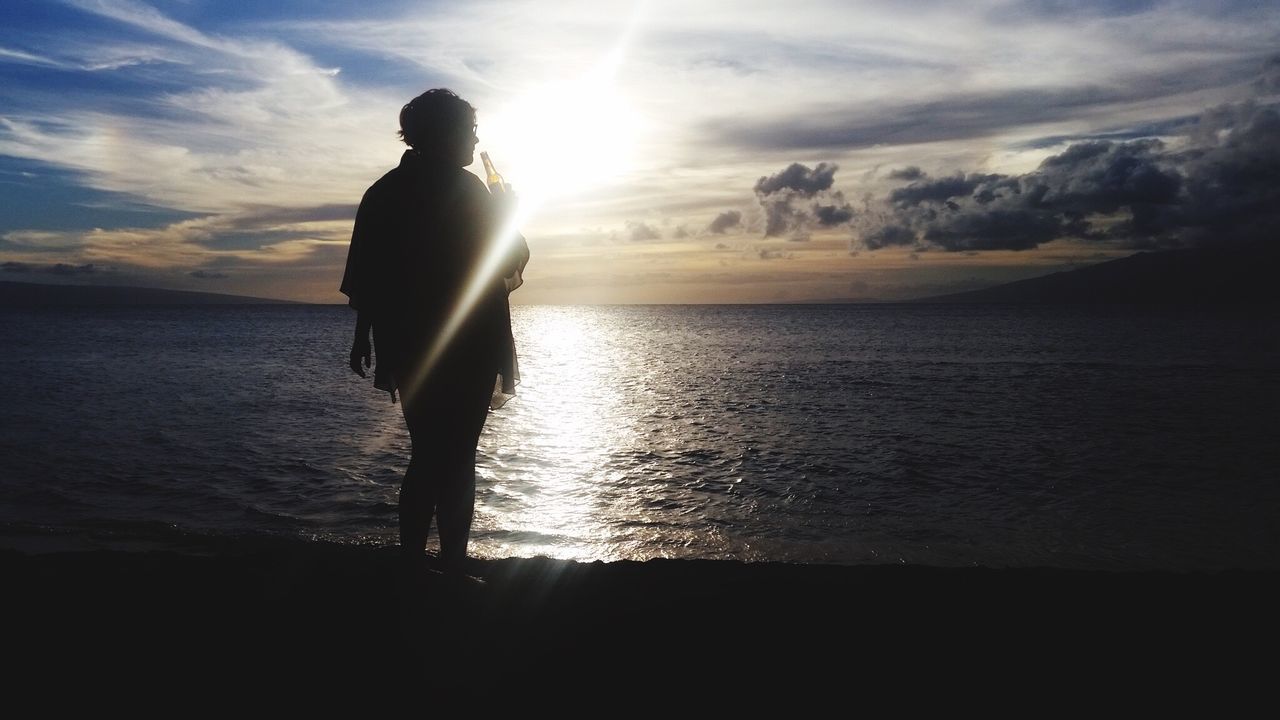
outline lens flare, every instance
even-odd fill
[[[413,394],[429,374],[476,305],[520,237],[519,230],[547,199],[578,191],[627,170],[638,120],[617,89],[616,77],[647,4],[639,3],[634,8],[617,43],[593,70],[574,83],[546,88],[524,95],[496,117],[493,123],[495,136],[521,139],[512,143],[513,157],[522,157],[522,163],[509,175],[528,182],[528,190],[522,191],[518,209],[508,217],[473,276],[469,278],[455,308],[420,362],[409,385],[401,388],[401,393]],[[591,154],[591,173],[569,161],[585,153]]]

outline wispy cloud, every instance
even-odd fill
[[[63,62],[46,57],[19,50],[7,48],[0,46],[0,62],[13,62],[45,67],[60,68],[65,68],[72,67]]]

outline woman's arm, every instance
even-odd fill
[[[500,272],[505,281],[508,294],[523,283],[522,273],[529,260],[530,253],[527,241],[519,230],[508,228],[508,223],[516,212],[519,201],[510,184],[507,184],[502,192],[486,193],[489,232],[494,234],[494,240],[498,242],[502,254]],[[510,236],[500,236],[505,232],[511,232]]]
[[[371,320],[366,312],[358,311],[354,338],[350,356],[350,366],[352,371],[363,377],[367,377],[365,369],[370,367],[372,363],[372,356],[370,338]]]

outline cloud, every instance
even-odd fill
[[[315,281],[275,259],[290,254],[309,264],[351,230],[343,208],[396,160],[395,111],[428,84],[452,86],[481,108],[484,149],[511,158],[494,121],[511,99],[565,79],[566,68],[589,68],[618,47],[620,92],[639,121],[624,190],[601,184],[597,194],[551,203],[526,231],[532,240],[572,226],[678,238],[731,206],[744,212],[739,231],[815,241],[795,249],[805,263],[832,228],[854,227],[885,246],[979,246],[967,236],[1007,225],[999,244],[1036,242],[1048,229],[1105,242],[1163,242],[1176,235],[1160,228],[1193,220],[1173,212],[1185,197],[1206,197],[1216,188],[1194,181],[1186,130],[1158,129],[1167,146],[1128,157],[1157,174],[1128,176],[1129,191],[1157,195],[1160,175],[1180,177],[1177,202],[1098,210],[1104,199],[1078,186],[1050,212],[1022,198],[1028,143],[1037,137],[1076,135],[1044,152],[1060,153],[1068,142],[1138,139],[1099,132],[1144,132],[1155,123],[1236,97],[1254,77],[1239,69],[1275,53],[1276,7],[1160,2],[1135,15],[1067,9],[1064,3],[986,1],[977,7],[820,1],[809,11],[757,3],[743,9],[724,0],[693,4],[678,13],[649,12],[631,43],[618,43],[627,22],[609,3],[377,3],[354,12],[325,3],[299,11],[292,2],[266,13],[250,4],[225,3],[217,12],[195,12],[184,2],[73,0],[78,9],[16,14],[0,49],[4,102],[0,153],[38,167],[57,167],[70,183],[108,193],[91,197],[170,211],[149,219],[99,215],[75,226],[11,223],[4,231],[103,229],[40,240],[26,233],[0,240],[0,260],[116,266],[139,263],[198,286],[185,272],[230,258],[292,284]],[[946,178],[1002,173],[1009,187],[977,186],[960,195],[895,207],[885,196],[926,177],[876,173],[855,193],[851,181],[873,166],[904,172],[917,165]],[[781,178],[760,197],[761,211],[725,201],[725,187],[753,188],[759,176],[787,170],[795,159],[808,163],[798,183]],[[809,196],[818,159],[839,162],[844,175]],[[1250,200],[1238,192],[1215,207],[1225,217]],[[990,140],[923,147],[911,143],[976,136]],[[315,218],[284,217],[304,205],[331,208]],[[1121,152],[1085,160],[1118,169]],[[869,189],[886,200],[865,211],[861,197]],[[519,186],[521,166],[508,159],[502,167]],[[1214,226],[1214,206],[1205,203],[1201,225]],[[1276,88],[1276,73],[1257,79],[1258,88]],[[1089,174],[1081,165],[1060,171],[1074,179]],[[648,218],[651,233],[624,222]],[[626,262],[649,262],[648,253],[633,253]],[[194,216],[199,222],[150,229]],[[998,164],[1016,155],[1016,170]],[[234,283],[255,275],[235,270]]]
[[[1065,237],[1135,248],[1152,248],[1269,240],[1280,223],[1280,113],[1275,106],[1249,100],[1210,108],[1166,139],[1148,138],[1125,141],[1097,140],[1078,142],[1043,160],[1034,171],[1018,175],[972,173],[933,178],[922,172],[910,174],[914,181],[890,191],[882,203],[886,211],[869,217],[860,229],[862,244],[869,249],[920,242],[921,246],[951,251],[1026,250]]]
[[[923,178],[926,174],[917,166],[908,166],[908,167],[891,171],[888,176],[891,180],[900,180],[911,181]]]
[[[72,60],[57,59],[12,48],[0,46],[0,63],[9,62],[68,71],[89,71],[94,72],[116,70],[144,64],[174,61],[174,58],[157,49],[135,46],[111,47],[99,47],[91,48],[84,52],[82,57]]]
[[[230,276],[221,272],[204,270],[202,269],[186,273],[191,277],[199,279],[224,279]]]
[[[783,170],[773,175],[759,178],[754,187],[756,195],[769,195],[789,191],[793,192],[801,197],[812,197],[818,193],[831,188],[838,166],[832,163],[820,162],[814,169],[798,163],[793,163]]]
[[[198,213],[228,212],[249,203],[286,208],[306,204],[350,202],[377,174],[391,144],[397,103],[384,91],[369,91],[340,84],[332,71],[301,52],[256,32],[250,37],[221,36],[180,23],[144,4],[119,0],[74,1],[71,5],[99,19],[76,17],[93,31],[47,35],[45,59],[62,63],[64,73],[44,71],[45,83],[12,89],[0,125],[0,154],[50,165],[73,173],[80,184],[99,191],[118,193],[149,206]],[[80,91],[78,75],[115,68],[128,84],[110,85],[110,91]],[[41,57],[6,47],[0,57],[28,63],[41,61]],[[65,84],[75,89],[74,101],[58,102],[55,90]]]
[[[1254,89],[1260,94],[1273,94],[1280,93],[1280,55],[1276,55],[1268,58],[1260,75],[1254,82]]]
[[[729,228],[736,227],[741,225],[742,215],[741,211],[731,210],[719,214],[711,222],[708,226],[708,232],[715,234],[724,234]]]
[[[854,216],[852,206],[845,202],[842,194],[838,192],[832,194],[837,204],[824,205],[816,202],[813,207],[814,216],[822,227],[829,227],[839,225],[850,221]]]
[[[979,186],[1001,180],[1005,176],[973,174],[966,176],[962,174],[938,179],[930,179],[923,173],[919,173],[917,181],[905,187],[892,191],[889,196],[889,202],[900,208],[919,206],[926,203],[944,203],[953,198],[968,196]],[[986,192],[993,192],[995,188],[986,188]]]
[[[764,197],[760,198],[761,205],[765,212],[766,221],[765,236],[770,237],[782,235],[790,231],[801,232],[803,225],[803,215],[794,209],[789,198],[785,197]]]
[[[66,63],[47,57],[30,53],[20,50],[0,46],[0,61],[63,69],[69,67]]]
[[[1078,120],[1091,120],[1104,113],[1129,104],[1164,102],[1201,90],[1227,85],[1255,75],[1260,57],[1239,55],[1193,66],[1177,65],[1111,79],[1105,84],[1090,79],[1058,87],[1042,87],[1029,80],[1028,86],[964,92],[938,93],[920,100],[866,102],[845,106],[827,104],[800,116],[762,117],[751,113],[705,120],[700,129],[706,140],[749,151],[841,152],[880,145],[896,145],[961,140],[998,135],[1029,126]]]
[[[913,245],[916,241],[916,232],[902,225],[890,224],[881,226],[863,235],[862,240],[865,247],[869,250],[875,250],[887,247]]]
[[[923,235],[925,242],[949,251],[986,250],[1027,250],[1055,239],[1064,235],[1061,225],[1053,216],[1029,210],[1013,210],[995,209],[975,212],[958,212],[954,215],[928,225]]]
[[[33,270],[33,266],[27,263],[14,261],[6,261],[0,265],[0,271],[14,273],[28,273]]]
[[[794,241],[808,240],[808,230],[811,226],[834,227],[853,219],[854,211],[841,192],[833,189],[834,177],[838,167],[835,163],[820,162],[812,169],[799,163],[793,163],[776,174],[759,178],[753,188],[765,215],[765,237],[772,237],[791,234]]]
[[[329,220],[325,218],[341,215],[339,211],[322,207],[313,213],[307,210],[269,211],[255,208],[245,212],[192,218],[154,228],[95,229],[88,231],[17,231],[4,234],[2,242],[4,246],[29,257],[32,253],[79,263],[87,262],[155,269],[168,269],[206,265],[211,262],[231,260],[264,266],[298,262],[324,246],[339,245],[344,248],[352,230],[348,220]]]
[[[628,221],[626,224],[628,239],[634,242],[639,242],[660,239],[662,234],[655,228],[643,222],[636,222]]]
[[[229,225],[238,228],[253,228],[296,225],[326,222],[353,222],[358,206],[354,203],[331,203],[312,206],[290,207],[281,207],[248,205],[229,219]]]

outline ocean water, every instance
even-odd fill
[[[514,317],[523,378],[516,399],[489,417],[478,456],[478,496],[472,553],[482,557],[545,555],[583,560],[718,558],[763,561],[1198,570],[1280,567],[1280,442],[1280,321],[1272,310],[890,305],[842,306],[517,306]],[[347,308],[314,305],[0,310],[0,489],[0,544],[21,547],[186,547],[202,538],[296,537],[369,544],[395,543],[397,491],[409,450],[400,408],[345,368],[354,314]]]

